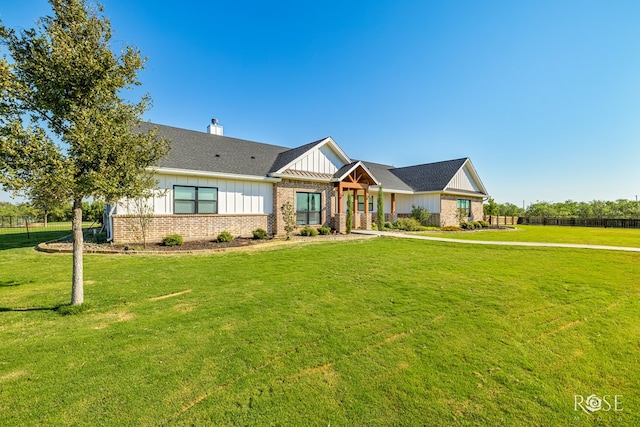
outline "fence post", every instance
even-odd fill
[[[25,225],[27,233],[27,239],[30,240],[30,236],[29,227],[28,217],[26,216],[23,218],[25,222]]]

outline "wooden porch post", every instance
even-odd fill
[[[358,211],[357,209],[358,205],[357,194],[358,189],[354,189],[353,192],[353,208],[354,216],[356,215]]]
[[[364,192],[364,202],[365,200],[364,209],[364,213],[367,214],[369,213],[369,209],[368,208],[369,204],[368,199],[368,187],[365,187]]]
[[[391,211],[392,217],[396,212],[396,202],[395,198],[396,194],[394,193],[392,193],[391,196]]]

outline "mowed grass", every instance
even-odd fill
[[[46,227],[42,224],[33,225],[28,227],[28,234],[26,227],[4,227],[0,228],[0,250],[10,249],[20,247],[32,247],[42,242],[58,239],[71,234],[72,225],[71,222],[55,222],[50,224]],[[97,224],[90,222],[83,222],[83,228],[88,228]]]
[[[498,230],[490,229],[459,232],[435,232],[419,233],[426,236],[443,237],[466,240],[511,241],[518,242],[538,242],[583,244],[634,247],[640,247],[640,229],[607,228],[585,227],[553,226],[523,225],[517,225],[514,229],[506,230]]]
[[[85,256],[85,295],[91,309],[77,315],[62,316],[53,309],[70,298],[71,256],[40,254],[27,247],[0,251],[0,425],[610,425],[640,425],[640,254],[589,250],[462,245],[450,243],[378,238],[363,240],[287,246],[270,250],[203,255],[141,256]],[[601,411],[590,414],[574,409],[574,395],[620,395],[621,411]]]

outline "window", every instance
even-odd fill
[[[218,189],[213,187],[174,186],[174,214],[216,214],[218,211],[217,199],[218,201]]]
[[[364,212],[364,195],[358,195],[358,206],[357,208],[358,212]],[[373,208],[374,204],[373,196],[369,196],[368,205],[368,210],[369,212],[373,212]]]
[[[457,208],[459,213],[461,217],[465,218],[469,218],[471,215],[471,204],[470,200],[464,199],[458,199],[457,202]]]
[[[321,223],[321,193],[316,193],[296,192],[296,221],[298,225],[317,225]]]

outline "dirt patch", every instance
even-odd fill
[[[182,291],[151,298],[150,299],[151,301],[155,301],[173,297],[189,293],[193,290],[189,289],[187,290]]]

